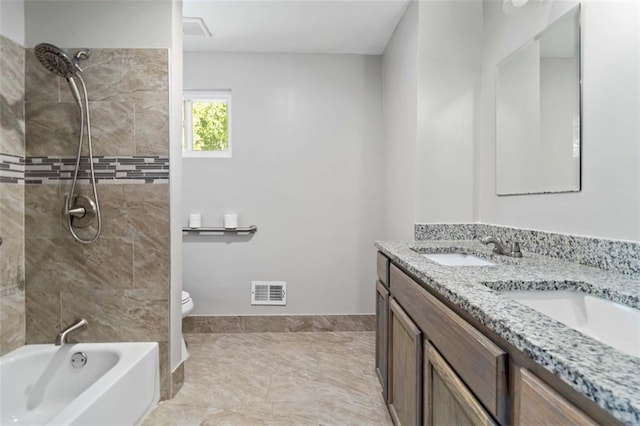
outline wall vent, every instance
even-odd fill
[[[190,36],[200,36],[211,37],[212,35],[206,24],[202,18],[198,17],[183,17],[183,35]]]
[[[252,281],[251,294],[251,305],[286,305],[286,282],[280,281]]]

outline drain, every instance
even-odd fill
[[[81,368],[85,366],[87,362],[87,355],[83,352],[76,352],[78,353],[74,353],[71,357],[71,366],[74,368]]]

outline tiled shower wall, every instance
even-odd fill
[[[26,343],[50,343],[60,329],[80,317],[88,319],[88,329],[76,336],[80,341],[160,341],[162,397],[169,395],[169,195],[168,172],[169,134],[168,52],[164,49],[94,49],[90,59],[82,63],[90,101],[91,121],[96,171],[99,177],[98,192],[103,221],[102,236],[95,244],[81,245],[71,238],[61,214],[65,198],[71,187],[70,172],[76,151],[79,131],[79,110],[72,97],[66,81],[46,71],[37,61],[32,49],[26,49],[25,109],[26,125],[25,245],[26,283]],[[81,192],[90,193],[89,180],[82,179]],[[94,232],[91,227],[80,234],[90,236]]]
[[[23,179],[24,161],[24,47],[0,35],[0,220],[0,237],[2,241],[0,248],[0,356],[25,344],[24,244],[24,183]]]

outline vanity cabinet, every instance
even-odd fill
[[[429,342],[424,340],[424,403],[423,407],[424,419],[423,426],[452,426],[493,425],[497,424],[445,360]]]
[[[488,330],[480,331],[481,325],[472,325],[473,319],[464,310],[447,305],[425,286],[420,284],[393,263],[379,263],[387,258],[379,254],[378,275],[380,279],[376,285],[377,305],[376,366],[385,394],[390,414],[395,425],[435,426],[466,425],[575,425],[620,424],[616,420],[542,368],[520,351]],[[544,380],[535,375],[532,371],[536,371]]]
[[[383,400],[388,401],[387,367],[388,351],[389,315],[389,291],[379,280],[376,284],[376,330],[375,353],[375,370],[380,382],[382,388]]]
[[[389,355],[388,376],[388,404],[390,413],[395,425],[400,426],[419,425],[421,420],[422,388],[421,378],[422,362],[422,333],[396,301],[392,299],[390,303]]]
[[[391,299],[400,305],[422,333],[430,346],[436,350],[465,385],[490,415],[502,423],[507,423],[508,413],[508,401],[507,394],[508,380],[507,369],[508,357],[507,353],[445,305],[392,263],[390,267],[390,287]],[[432,424],[427,417],[425,424]],[[392,351],[394,342],[390,342]]]
[[[517,368],[515,375],[514,426],[539,425],[574,425],[589,426],[598,424],[582,411],[547,385],[539,378],[531,372],[523,368]]]
[[[378,252],[377,259],[377,271],[378,279],[376,283],[376,329],[375,352],[375,370],[380,382],[384,401],[388,402],[388,355],[389,347],[388,343],[389,331],[389,258]]]

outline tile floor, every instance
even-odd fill
[[[186,334],[191,356],[185,366],[185,384],[174,399],[160,403],[144,422],[144,426],[167,425],[226,425],[241,426],[264,425],[392,425],[381,395],[381,389],[374,371],[374,346],[375,334],[371,332],[300,332],[286,333]]]

